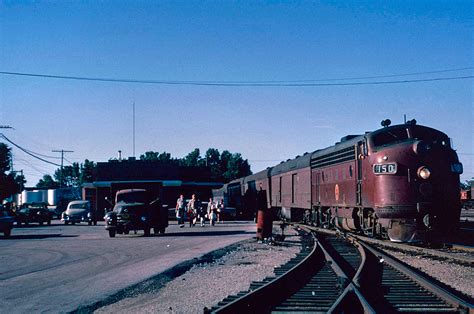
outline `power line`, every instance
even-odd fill
[[[49,161],[35,155],[31,153],[26,149],[25,149],[13,142],[4,135],[5,134],[0,133],[0,136],[4,138],[7,141],[22,151],[31,156],[46,163],[54,165],[59,167],[60,165]]]
[[[9,75],[33,77],[71,80],[90,81],[128,83],[150,84],[171,85],[211,86],[228,87],[310,87],[333,86],[347,86],[370,85],[400,84],[407,83],[429,82],[438,81],[469,79],[474,78],[474,75],[447,77],[428,78],[420,79],[386,81],[364,82],[332,83],[314,83],[316,82],[342,80],[356,80],[373,78],[392,77],[399,76],[416,75],[432,73],[438,73],[450,71],[458,71],[472,68],[461,68],[459,69],[454,69],[424,72],[401,74],[390,75],[374,77],[345,78],[339,79],[312,80],[302,81],[181,81],[159,80],[116,79],[112,78],[101,78],[73,76],[67,76],[29,73],[0,71],[0,74]]]

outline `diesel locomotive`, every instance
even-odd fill
[[[332,146],[302,155],[252,175],[229,182],[214,193],[225,199],[227,206],[235,207],[242,216],[252,216],[256,209],[255,195],[258,190],[266,191],[267,209],[287,220],[294,221],[301,221],[323,227],[334,227],[352,232],[389,239],[398,242],[413,242],[449,236],[458,228],[461,207],[460,198],[460,178],[463,168],[448,136],[438,130],[417,124],[414,119],[403,124],[391,126],[389,119],[382,121],[382,128],[362,135],[348,135]]]

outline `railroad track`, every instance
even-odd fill
[[[329,234],[309,233],[305,238],[307,248],[311,243],[313,248],[304,250],[294,259],[287,264],[275,270],[275,277],[270,277],[260,282],[253,282],[248,291],[243,291],[236,295],[228,297],[206,312],[219,313],[277,313],[300,312],[361,313],[474,313],[474,307],[471,300],[464,299],[448,288],[406,266],[397,260],[361,241],[353,237],[343,237]]]

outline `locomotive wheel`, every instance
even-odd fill
[[[5,238],[9,238],[11,234],[11,229],[7,229],[5,230],[4,231],[4,236]]]

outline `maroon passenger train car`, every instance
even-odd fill
[[[448,235],[458,227],[460,212],[460,194],[459,176],[462,172],[462,167],[447,135],[437,130],[416,124],[415,120],[399,125],[389,126],[389,120],[385,120],[381,129],[361,135],[350,135],[343,138],[333,146],[306,154],[250,176],[233,181],[221,189],[221,193],[232,187],[234,193],[227,196],[231,203],[238,195],[239,199],[240,212],[256,210],[252,196],[259,189],[266,191],[268,208],[280,213],[282,217],[294,221],[304,221],[322,226],[333,226],[350,231],[388,238],[394,241],[412,242],[426,239],[427,235],[442,236]]]

